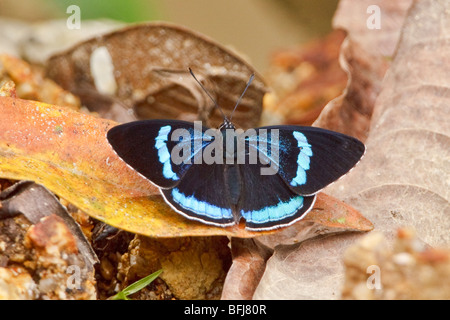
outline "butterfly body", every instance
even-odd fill
[[[174,120],[146,120],[127,123],[112,128],[107,135],[108,140],[117,154],[129,165],[160,188],[161,193],[166,201],[173,209],[187,218],[218,226],[232,226],[245,219],[246,228],[255,231],[266,230],[287,226],[301,219],[313,206],[317,192],[349,171],[360,159],[364,153],[364,145],[356,139],[339,133],[318,128],[293,126],[274,126],[251,129],[244,131],[237,128],[227,118],[218,129],[210,129],[197,123]]]

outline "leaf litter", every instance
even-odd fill
[[[410,226],[416,230],[418,240],[429,246],[448,246],[450,242],[448,231],[450,226],[449,181],[450,164],[449,159],[450,134],[448,123],[448,58],[450,26],[448,22],[449,3],[445,1],[415,1],[407,12],[408,3],[400,1],[379,4],[384,8],[392,9],[393,20],[406,16],[401,32],[391,32],[391,39],[378,39],[384,43],[398,43],[394,57],[389,64],[385,77],[375,77],[374,85],[378,87],[371,100],[374,107],[369,127],[368,118],[362,121],[366,123],[355,134],[364,137],[367,131],[367,153],[359,165],[346,176],[324,190],[328,194],[338,197],[361,212],[374,223],[375,229],[384,234],[390,247],[399,227]],[[254,294],[253,299],[340,299],[344,281],[343,254],[348,247],[361,239],[356,233],[323,239],[316,238],[291,247],[283,246],[276,247],[274,254],[268,261],[266,270]],[[349,89],[341,98],[328,105],[316,124],[321,125],[328,123],[324,119],[331,116],[348,114],[344,108],[349,108],[357,96]],[[368,29],[356,28],[357,37],[352,37],[353,29],[349,29],[349,46],[355,38],[365,39],[356,45],[368,49],[377,42]],[[344,10],[351,1],[342,1],[334,21],[345,21],[347,15],[351,15],[352,10]],[[371,1],[360,1],[355,10],[368,7]],[[350,78],[349,88],[354,86],[355,73],[361,69],[355,68]],[[401,284],[391,290],[400,292]],[[384,17],[392,11],[383,10]],[[385,56],[386,51],[374,52]],[[389,44],[390,52],[396,47]],[[367,97],[366,93],[361,93],[361,97]],[[367,279],[368,275],[361,274]],[[344,46],[343,50],[350,50]]]
[[[252,237],[259,236],[263,233],[250,233],[238,227],[230,230],[219,228],[213,228],[191,222],[172,212],[162,200],[155,188],[119,161],[104,142],[104,135],[114,122],[69,110],[63,107],[14,98],[16,93],[13,88],[5,91],[9,97],[2,98],[0,106],[4,115],[2,123],[2,158],[1,167],[2,177],[13,179],[31,179],[40,183],[99,220],[138,234],[168,237],[185,237],[189,235],[201,236],[222,234],[234,237]],[[357,230],[366,231],[371,229],[373,225],[357,212],[324,194],[320,194],[316,208],[317,214],[311,213],[291,233],[283,236],[285,242],[297,242],[304,238],[304,232],[313,235]],[[26,64],[17,59],[3,56],[8,71],[17,84],[30,83],[32,89],[25,97],[23,91],[18,91],[19,97],[41,100],[34,92],[38,93],[43,76],[33,77],[35,70],[24,73],[15,72],[29,68]],[[159,67],[156,73],[163,74],[167,78],[176,76],[179,71]],[[258,96],[250,94],[248,102],[244,102],[243,110],[246,110],[245,103],[249,103],[253,106],[262,106]],[[167,273],[166,281],[170,282],[169,278],[182,278],[187,275],[173,271]],[[62,97],[54,94],[49,96],[47,102],[58,101],[53,97]],[[250,119],[259,119],[246,115],[239,122]],[[244,127],[254,125],[248,121],[240,123]],[[66,92],[52,85],[53,92]],[[325,219],[321,211],[331,212]],[[86,44],[81,44],[78,50],[85,50]],[[256,274],[254,278],[257,284],[260,275]],[[75,98],[75,110],[80,108]],[[128,200],[124,201],[124,194],[129,194]],[[197,296],[185,296],[185,298],[192,298]],[[225,51],[225,57],[231,54]],[[46,79],[43,83],[52,83]],[[23,77],[23,73],[31,76]],[[249,68],[244,62],[243,67]],[[230,100],[237,100],[230,96]],[[153,270],[146,270],[147,274]],[[98,97],[99,93],[93,95]]]
[[[301,270],[294,279],[301,279],[303,274],[305,279],[311,279],[305,282],[304,287],[313,286],[318,284],[314,282],[319,278],[315,278],[311,273],[313,271],[311,267],[311,261],[317,260],[317,257],[322,257],[323,262],[331,259],[329,255],[333,250],[337,253],[341,252],[347,246],[342,244],[336,244],[337,240],[333,237],[323,237],[323,235],[342,231],[361,230],[370,230],[372,225],[368,221],[361,224],[363,220],[359,214],[360,222],[352,227],[346,224],[348,221],[347,217],[340,214],[330,219],[324,223],[313,220],[311,221],[303,220],[306,229],[300,228],[296,231],[287,231],[289,228],[283,231],[288,234],[283,236],[280,232],[280,239],[274,240],[270,240],[270,237],[276,237],[276,234],[266,236],[269,240],[259,237],[255,239],[242,239],[243,242],[252,241],[253,245],[248,244],[249,250],[253,250],[259,254],[258,252],[266,252],[262,254],[262,258],[255,258],[262,263],[260,263],[262,269],[266,271],[263,276],[257,272],[250,276],[249,277],[254,284],[253,287],[259,283],[254,298],[267,298],[266,293],[275,292],[277,291],[275,287],[267,285],[267,280],[270,276],[270,270],[282,270],[277,274],[282,277],[284,272],[291,270],[297,270],[295,263],[282,265],[283,264],[277,263],[276,257],[290,257],[294,258],[294,254],[296,251],[292,248],[297,248],[298,251],[306,252],[311,255],[305,253],[302,267],[298,270]],[[330,287],[330,290],[324,290],[322,285],[326,286],[327,284],[334,283],[339,283],[335,280],[339,278],[342,270],[338,268],[330,269],[317,267],[319,268],[315,268],[324,272],[316,274],[317,277],[321,275],[330,275],[330,279],[324,282],[320,287],[322,287],[322,291],[318,290],[309,295],[305,295],[303,290],[298,290],[291,295],[288,294],[293,292],[290,290],[285,290],[285,298],[303,297],[303,298],[312,296],[320,298],[329,297],[339,298],[339,286],[335,285]],[[14,173],[17,177],[22,174],[23,176],[32,173],[33,175],[33,170],[38,169],[34,174],[38,172],[36,180],[41,180],[40,175],[42,174],[50,167],[53,171],[47,176],[50,177],[55,173],[55,169],[50,166],[43,166],[39,169],[39,164],[30,160],[30,159],[20,159],[19,162],[24,167],[28,167],[28,173],[24,174],[19,172],[11,166],[9,170]],[[92,176],[96,176],[95,171],[89,166],[84,164],[80,165],[76,164],[76,162],[72,162],[72,166],[68,166],[73,176],[79,176],[85,178],[84,182],[91,181],[89,178],[82,176],[88,171]],[[339,199],[346,199],[340,196],[346,193],[341,190],[348,189],[347,183],[342,182],[346,179],[341,180],[333,186],[329,188],[330,192],[328,193],[336,195]],[[104,193],[103,188],[98,194],[91,196],[87,202],[92,202],[92,208],[96,207],[102,209],[104,204],[101,198],[96,197]],[[113,125],[113,123],[102,122],[100,118],[96,127],[94,124],[95,133],[99,134],[109,126]],[[56,111],[61,112],[61,110],[50,106],[40,105],[36,105],[30,102],[34,108],[35,105],[39,110],[44,110],[52,114]],[[141,183],[134,183],[130,182],[132,185],[130,190],[138,190],[142,193],[156,193],[155,190],[148,192],[145,187],[143,189]],[[53,127],[53,132],[59,135],[66,133],[65,126],[57,125]],[[337,238],[342,238],[344,242],[352,242],[354,238],[358,238],[358,235],[350,234],[341,237],[335,237]],[[253,294],[254,289],[250,289],[245,292],[238,293],[244,298],[251,298]],[[97,154],[91,150],[84,150],[81,148],[76,151],[83,151],[91,157],[95,158],[98,154]],[[228,287],[233,288],[233,283],[240,281],[238,277],[235,281],[225,281],[224,287]],[[55,190],[59,190],[58,194],[64,189],[59,189],[63,184],[61,180],[60,182],[52,186]],[[238,250],[234,258],[237,262],[242,257]],[[269,259],[266,267],[264,269],[265,262],[268,258],[268,253],[273,252],[272,258]],[[78,184],[75,189],[71,187],[67,189],[66,193],[72,192],[77,189],[80,184]],[[91,134],[93,130],[79,129],[85,134]],[[401,213],[399,210],[393,210],[393,212],[400,212],[395,214],[398,217],[404,217]],[[238,248],[238,246],[242,246],[246,247],[248,245],[237,244],[238,242],[235,241],[234,247]],[[26,103],[23,103],[18,100],[11,104],[13,105],[18,102],[22,106],[26,106]],[[85,120],[78,122],[74,121],[74,128]],[[293,291],[296,282],[294,281],[291,286]],[[136,180],[136,177],[130,177],[130,181]],[[229,294],[228,297],[235,297],[237,295]],[[109,164],[112,159],[110,157],[107,163]],[[354,179],[358,181],[362,181],[365,179]],[[86,196],[78,195],[80,199]],[[151,200],[157,203],[157,198]],[[225,292],[223,296],[225,297],[227,292],[230,292],[224,290]],[[162,70],[157,72],[166,72],[163,68]],[[414,195],[414,190],[412,190],[410,194]],[[284,297],[280,293],[277,297]],[[258,247],[265,248],[264,250],[258,249]],[[273,278],[276,284],[277,277]],[[365,213],[365,207],[361,212]],[[248,268],[249,264],[246,264],[245,268]],[[339,253],[334,256],[340,257]],[[198,235],[203,234],[201,230]],[[292,259],[293,262],[297,261],[296,259]],[[120,174],[127,170],[122,170]],[[440,175],[435,175],[437,179]],[[434,181],[430,181],[431,186]],[[340,228],[335,226],[340,224]],[[338,247],[333,249],[333,245]],[[445,138],[443,141],[445,147]],[[348,203],[353,204],[352,202],[347,201]],[[317,237],[318,235],[322,235],[322,237]],[[291,281],[292,281],[292,278],[287,278]],[[260,281],[261,275],[262,276],[261,283]],[[243,284],[247,284],[246,280]],[[233,289],[237,289],[235,285]],[[364,132],[365,129],[359,132]],[[233,264],[230,268],[233,269]],[[398,205],[401,207],[402,203]],[[309,239],[308,242],[304,240]],[[98,126],[101,122],[102,125]],[[45,159],[46,155],[42,158]],[[414,117],[413,119],[410,121],[414,121]],[[26,141],[20,141],[24,143]],[[354,175],[353,171],[351,175]],[[102,176],[103,179],[106,176]],[[122,205],[126,205],[123,202]],[[360,208],[357,205],[356,208]],[[271,244],[268,247],[267,244]]]

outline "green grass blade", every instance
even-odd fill
[[[114,296],[109,299],[116,300],[128,300],[127,296],[128,296],[137,292],[141,290],[151,283],[153,281],[162,273],[162,269],[161,269],[137,281],[125,288]]]

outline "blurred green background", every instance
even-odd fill
[[[258,69],[264,69],[267,65],[271,53],[281,48],[294,46],[327,34],[331,29],[331,20],[337,6],[338,0],[19,0],[0,0],[0,16],[21,19],[29,21],[39,21],[57,18],[66,18],[70,15],[66,13],[68,6],[74,4],[80,7],[82,20],[98,19],[103,18],[118,20],[129,23],[157,20],[169,21],[183,25],[207,35],[225,45],[230,45],[248,57],[254,66]]]

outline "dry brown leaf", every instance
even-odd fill
[[[261,285],[260,282],[263,273],[272,272],[270,269],[265,269],[266,262],[273,252],[277,252],[278,248],[301,243],[308,239],[315,238],[321,235],[350,232],[363,231],[370,231],[373,227],[370,221],[366,219],[357,211],[339,200],[327,195],[323,193],[319,193],[314,208],[305,218],[293,225],[283,229],[271,235],[265,235],[246,241],[233,239],[232,244],[233,263],[228,273],[222,294],[222,299],[250,299],[257,288]],[[294,264],[286,267],[289,268],[295,268]],[[276,256],[269,259],[277,259]],[[294,247],[293,252],[297,252]],[[275,299],[275,297],[270,297],[270,299]]]
[[[253,239],[249,239],[231,238],[231,245],[233,262],[232,265],[228,271],[221,297],[222,300],[251,300],[255,290],[265,270],[267,260],[272,254],[273,251],[261,245]]]
[[[415,1],[405,21],[397,53],[387,74],[375,107],[366,155],[359,165],[345,177],[324,190],[345,201],[359,210],[374,223],[375,229],[381,231],[389,238],[393,238],[398,227],[402,225],[410,225],[416,228],[418,237],[430,245],[445,245],[450,243],[448,231],[450,227],[449,211],[450,133],[448,124],[449,68],[450,44],[448,37],[450,30],[448,15],[450,8],[449,1]],[[339,299],[343,280],[342,255],[345,249],[361,237],[355,234],[309,240],[296,246],[281,246],[276,248],[272,257],[268,260],[266,270],[253,297],[255,299],[298,299],[302,298],[329,299]],[[359,101],[348,92],[345,98],[350,103]],[[390,2],[391,9],[396,4],[402,7],[404,2]],[[370,31],[366,30],[367,41],[370,41]],[[374,82],[380,81],[375,77]]]
[[[308,240],[296,245],[286,246],[279,246],[274,252],[273,256],[268,260],[265,272],[253,296],[255,300],[263,299],[280,300],[321,299],[335,299],[339,298],[342,279],[341,275],[344,270],[339,258],[343,253],[346,247],[352,243],[358,236],[354,234],[344,234],[339,236],[329,236],[316,238]]]
[[[236,54],[202,35],[180,26],[160,22],[131,26],[84,42],[65,52],[54,56],[47,63],[47,74],[63,87],[77,94],[90,109],[99,112],[103,117],[112,116],[109,105],[113,105],[115,121],[129,121],[136,118],[129,111],[134,111],[138,118],[159,118],[192,120],[199,119],[211,126],[218,126],[224,119],[187,71],[190,66],[198,77],[211,92],[226,114],[231,112],[254,69]],[[262,100],[266,88],[261,77],[257,74],[255,80],[247,92],[240,106],[233,117],[233,121],[243,128],[254,127],[258,123],[261,112]]]
[[[450,72],[450,45],[448,39],[450,32],[448,17],[450,6],[449,1],[417,1],[410,11],[406,20],[395,59],[386,76],[382,91],[377,100],[368,141],[366,156],[355,170],[327,190],[331,193],[353,204],[375,223],[376,229],[387,233],[392,236],[399,225],[415,226],[419,238],[431,245],[444,245],[450,242],[448,231],[450,227],[450,187],[450,129],[448,118],[448,109],[450,93],[450,82],[448,76]]]
[[[324,193],[319,193],[314,207],[307,215],[306,217],[297,223],[276,233],[272,234],[264,235],[255,239],[255,241],[264,246],[273,250],[280,245],[289,245],[296,244],[301,242],[318,236],[337,233],[354,232],[365,232],[373,229],[372,223],[352,207],[337,199]]]
[[[374,1],[368,0],[357,1],[341,0],[334,17],[333,24],[334,28],[340,28],[347,31],[348,35],[342,46],[340,59],[342,68],[347,72],[348,78],[347,88],[342,95],[329,102],[314,125],[354,136],[364,142],[368,136],[371,118],[376,98],[380,92],[384,75],[390,64],[391,58],[394,53],[400,34],[400,29],[412,0],[391,1],[387,0]],[[379,6],[381,11],[382,30],[368,29],[367,22],[369,15],[367,11],[368,7],[375,4]]]

